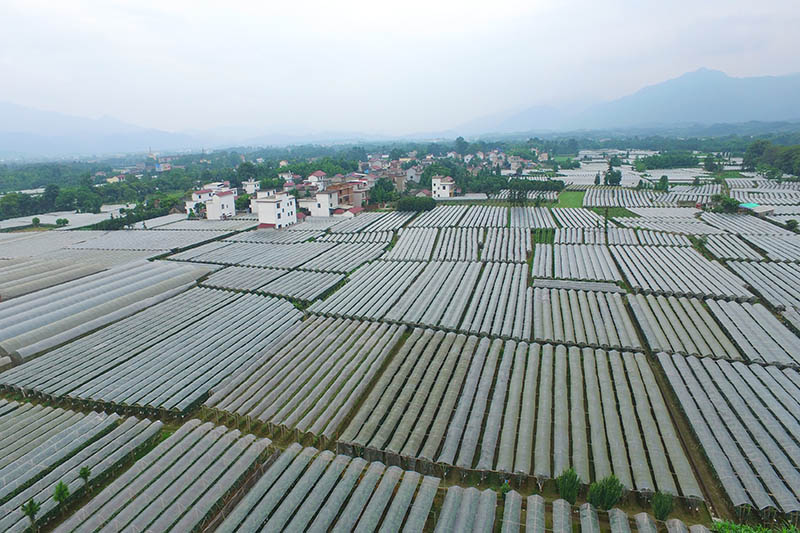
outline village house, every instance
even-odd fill
[[[228,190],[217,193],[205,202],[206,210],[206,218],[210,220],[219,220],[229,218],[235,216],[236,212],[235,203],[236,195],[233,190]]]
[[[260,229],[270,227],[278,229],[297,223],[297,210],[295,198],[290,194],[283,192],[276,192],[275,194],[265,197],[256,199],[259,224]]]
[[[256,192],[260,190],[261,186],[260,182],[251,178],[246,181],[242,181],[242,187],[247,195],[252,195],[256,193]]]
[[[432,179],[432,196],[434,199],[443,198],[449,198],[455,196],[455,183],[452,177],[448,176],[445,177],[441,176],[434,176]]]

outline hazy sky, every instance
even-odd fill
[[[395,134],[442,130],[494,112],[540,104],[564,105],[610,99],[703,66],[742,76],[800,72],[800,12],[796,0],[741,1],[737,0],[674,1],[628,0],[537,1],[533,0],[452,1],[420,0],[385,2],[378,0],[222,2],[172,0],[98,1],[1,0],[0,9],[0,100],[82,116],[109,115],[135,124],[175,131],[244,126],[253,131],[358,131]]]

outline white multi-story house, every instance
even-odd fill
[[[441,176],[434,176],[432,179],[432,196],[434,199],[441,198],[449,198],[455,196],[455,183],[452,177],[448,176],[445,177]]]
[[[259,227],[272,227],[278,229],[297,223],[297,211],[296,200],[293,195],[283,192],[278,192],[273,195],[256,199],[257,208],[259,223]]]
[[[258,199],[267,198],[276,194],[277,190],[273,188],[273,189],[260,190],[256,192],[255,197],[251,197],[250,202],[250,209],[251,213],[256,214],[258,213]]]
[[[333,211],[339,207],[339,192],[334,190],[335,191],[324,191],[316,193],[316,203],[312,204],[310,209],[311,216],[318,217],[329,217]]]
[[[229,218],[235,216],[236,212],[235,202],[236,196],[233,190],[218,192],[205,202],[206,210],[206,218],[210,220],[217,220]]]

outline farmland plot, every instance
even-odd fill
[[[552,213],[561,228],[595,228],[602,227],[604,223],[604,219],[592,210],[580,208],[553,208]]]
[[[260,244],[236,242],[198,254],[189,256],[182,255],[176,258],[197,262],[230,265],[294,269],[323,253],[335,247],[336,243],[324,242],[304,242],[292,244]]]
[[[433,260],[438,261],[477,261],[483,230],[478,228],[444,228],[440,232],[436,246],[433,252]]]
[[[361,265],[374,259],[382,255],[386,247],[386,243],[339,243],[334,247],[323,252],[319,255],[308,261],[302,264],[300,268],[310,270],[346,273],[356,269]]]
[[[436,524],[435,533],[442,533],[459,531],[476,533],[483,532],[489,533],[494,531],[497,501],[497,493],[490,489],[482,491],[474,487],[464,488],[457,486],[453,486],[448,488],[442,508]]]
[[[729,261],[728,266],[750,286],[754,288],[769,304],[778,309],[793,308],[800,308],[800,265],[792,263],[756,262],[744,261]]]
[[[0,400],[0,475],[3,481],[0,487],[0,526],[4,532],[21,532],[29,530],[30,522],[19,508],[31,498],[42,505],[37,517],[39,522],[57,511],[56,503],[52,498],[54,487],[60,482],[66,483],[71,493],[79,493],[85,484],[79,473],[82,467],[90,468],[89,483],[112,471],[158,434],[162,424],[145,419],[123,418],[116,414],[92,413],[86,415],[62,409]]]
[[[459,330],[474,333],[526,340],[530,338],[532,315],[532,289],[527,286],[527,265],[518,263],[487,263],[479,279]]]
[[[183,265],[175,263],[151,262],[142,261],[126,264],[109,270],[0,303],[0,356],[9,356],[17,362],[28,360],[34,355],[95,329],[126,317],[184,291],[195,284],[196,280],[213,269],[197,265]]]
[[[486,232],[486,240],[481,255],[481,261],[525,262],[531,250],[531,235],[529,230],[521,228],[489,228]]]
[[[272,429],[279,428],[332,437],[345,416],[354,406],[403,334],[405,327],[376,322],[362,322],[344,319],[314,317],[297,325],[245,367],[245,371],[234,374],[214,388],[204,407],[221,414],[232,414],[236,419],[264,425]]]
[[[511,228],[524,228],[528,229],[541,228],[557,228],[556,223],[552,215],[550,210],[544,207],[512,207],[510,210],[510,224]]]
[[[180,231],[139,230],[129,231],[88,232],[87,240],[70,245],[71,249],[127,250],[149,250],[166,252],[173,251],[198,244],[227,235],[231,231],[216,231],[194,230]]]
[[[734,234],[745,235],[786,235],[791,236],[796,234],[786,229],[754,216],[746,215],[705,212],[700,215],[701,220],[709,224]]]
[[[635,291],[648,293],[653,292],[679,296],[709,296],[747,300],[753,299],[753,295],[746,289],[742,280],[725,269],[720,264],[707,260],[694,249],[681,247],[625,246],[614,245],[609,247],[620,266],[629,284]]]
[[[710,235],[706,237],[705,248],[715,256],[721,259],[753,260],[758,261],[764,259],[760,254],[735,235]]]
[[[429,260],[437,237],[437,228],[421,228],[413,227],[401,230],[397,241],[394,246],[383,258],[390,260],[425,261]]]
[[[317,239],[317,240],[325,242],[362,243],[389,243],[393,237],[393,232],[389,231],[374,231],[374,232],[327,234]]]
[[[674,202],[669,200],[666,194],[662,193],[656,193],[652,191],[642,191],[618,187],[601,188],[593,187],[588,189],[584,197],[583,202],[583,207],[631,207],[635,208],[646,207],[664,207],[675,206]]]
[[[202,284],[210,287],[248,291],[255,291],[266,284],[287,274],[288,270],[250,267],[231,266],[222,269],[209,276]]]
[[[570,279],[612,281],[621,281],[622,278],[607,247],[601,245],[547,244],[537,244],[535,250],[532,275],[536,277]]]
[[[190,219],[184,218],[185,219],[158,226],[158,230],[187,231],[185,230],[204,231],[227,231],[225,232],[240,231],[250,229],[258,225],[257,219],[242,219],[238,218],[223,220]]]
[[[641,349],[633,324],[625,308],[622,296],[617,293],[594,292],[578,290],[534,288],[533,332],[532,339],[538,341],[565,343],[604,348],[618,348]]]
[[[747,358],[752,361],[785,365],[800,366],[800,346],[798,337],[787,328],[761,304],[740,303],[723,301],[707,300],[706,302],[711,312],[725,329]]]
[[[324,231],[287,231],[268,228],[269,229],[260,229],[252,231],[240,233],[227,238],[223,241],[236,242],[241,242],[279,244],[292,244],[307,241],[311,239],[317,239],[324,235]]]
[[[0,375],[0,385],[17,390],[33,391],[48,396],[184,412],[199,402],[208,391],[230,374],[247,364],[284,331],[300,319],[301,314],[288,301],[251,294],[239,294],[203,288],[196,288],[57,349]]]
[[[346,218],[329,229],[331,233],[349,233],[360,232],[371,226],[376,224],[390,213],[386,212],[366,212],[352,218]],[[382,230],[387,228],[381,227]],[[394,215],[396,211],[391,214]]]
[[[427,264],[419,262],[376,261],[361,268],[353,274],[345,285],[323,301],[316,302],[308,309],[312,312],[332,316],[345,316],[375,319],[383,317],[408,288]]]
[[[420,213],[409,225],[409,227],[428,227],[439,228],[460,226],[459,222],[466,214],[471,206],[455,205],[440,205],[431,210]]]
[[[178,430],[138,461],[56,529],[60,533],[75,531],[94,531],[101,528],[105,531],[165,531],[186,532],[200,528],[217,509],[220,504],[265,457],[270,441],[219,426],[193,419],[180,426]]]
[[[680,246],[691,246],[692,244],[690,240],[684,235],[645,230],[638,230],[637,235],[641,244],[646,245]],[[610,243],[614,245],[619,243]]]
[[[645,355],[584,348],[520,343],[415,329],[339,438],[338,450],[411,467],[426,473],[434,464],[447,465],[466,471],[496,471],[548,480],[572,465],[585,483],[614,473],[628,489],[646,492],[660,490],[691,499],[703,498],[675,431]]]
[[[663,232],[690,235],[701,235],[724,234],[724,230],[707,224],[695,218],[679,215],[675,216],[644,216],[635,218],[631,217],[618,217],[614,219],[618,224],[624,227],[642,229]]]
[[[681,298],[638,294],[627,296],[631,308],[645,335],[648,345],[655,351],[661,351],[739,360],[743,357],[710,312],[703,305],[702,300],[695,298]]]
[[[490,206],[472,206],[464,217],[459,223],[459,227],[502,227],[504,228],[508,226],[508,209],[504,207]]]
[[[313,217],[309,216],[304,218],[302,222],[288,226],[278,231],[298,231],[302,232],[311,231],[323,232],[344,221],[349,219],[338,217]]]
[[[765,251],[768,258],[777,261],[790,261],[795,262],[800,260],[800,236],[796,235],[792,236],[767,236],[761,235],[757,236],[749,235],[742,235],[743,238],[760,249]]]
[[[422,531],[428,519],[440,480],[376,462],[369,464],[362,459],[339,455],[309,447],[304,449],[296,443],[288,447],[271,465],[217,529],[218,533],[261,531],[332,531]]]
[[[724,490],[735,507],[789,513],[800,511],[800,472],[797,461],[800,450],[797,443],[800,436],[800,405],[797,400],[800,395],[800,373],[790,369],[779,370],[775,367],[659,353],[658,358],[679,401]]]
[[[417,279],[400,296],[383,318],[387,320],[418,325],[422,324],[451,330],[456,329],[467,305],[481,270],[480,262],[432,262],[427,264]],[[513,331],[517,334],[521,335],[522,331]]]

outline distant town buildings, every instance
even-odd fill
[[[185,210],[187,214],[197,213],[198,204],[203,204],[206,209],[206,214],[207,218],[216,220],[229,217],[235,215],[235,202],[237,195],[236,189],[230,189],[230,182],[227,181],[223,182],[206,183],[201,190],[192,191],[191,199],[185,201]],[[213,200],[217,197],[224,197],[220,200]]]

